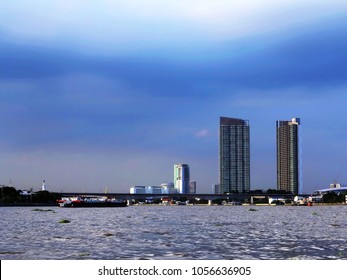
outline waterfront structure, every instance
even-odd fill
[[[250,132],[249,121],[241,119],[225,117],[220,117],[219,138],[219,168],[220,190],[221,193],[243,193],[250,190]]]
[[[174,186],[180,194],[188,194],[189,192],[190,173],[190,169],[188,164],[175,164],[174,167]]]
[[[335,184],[333,185],[340,185],[336,187],[332,187],[330,183],[330,187],[325,189],[316,190],[308,199],[312,202],[323,202],[323,196],[329,193],[333,193],[337,195],[345,195],[345,202],[347,205],[347,186],[343,186],[340,184],[333,183]]]
[[[317,190],[314,193],[314,195],[321,194],[319,195],[323,195],[329,193],[334,193],[338,194],[343,193],[347,193],[347,187],[346,187],[340,186],[342,187],[334,188],[329,188]]]
[[[300,133],[300,118],[293,118],[289,121],[276,121],[276,128],[277,150],[277,189],[283,191],[292,192],[295,196],[302,192],[302,182],[301,178],[302,174],[301,165]]]

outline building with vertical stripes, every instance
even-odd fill
[[[250,129],[248,120],[224,117],[220,117],[219,138],[219,168],[220,190],[221,193],[243,193],[250,190]]]
[[[189,165],[187,164],[175,164],[174,167],[174,186],[178,193],[183,194],[189,194],[190,171]]]
[[[302,178],[301,158],[300,137],[300,127],[301,123],[299,118],[294,118],[289,121],[276,121],[277,155],[277,189],[283,191],[291,192],[295,195],[302,194]]]

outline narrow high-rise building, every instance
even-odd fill
[[[295,195],[302,193],[302,182],[301,178],[302,174],[301,167],[300,134],[300,118],[294,118],[290,121],[276,121],[277,149],[277,189],[283,191],[291,192]]]
[[[190,172],[189,165],[187,164],[175,164],[174,167],[174,187],[177,189],[178,193],[184,194],[188,194],[189,192]]]
[[[220,117],[219,142],[219,167],[220,189],[220,193],[243,193],[250,190],[250,132],[249,121],[240,119],[224,117]]]

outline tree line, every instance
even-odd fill
[[[8,186],[2,186],[0,189],[0,201],[2,204],[23,203],[28,203],[26,204],[34,203],[55,203],[57,199],[58,199],[62,197],[57,193],[47,191],[43,191],[31,192],[27,194],[23,195],[23,193],[21,189],[17,190],[16,188]]]

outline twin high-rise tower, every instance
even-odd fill
[[[219,166],[220,188],[221,193],[245,192],[250,190],[250,137],[249,122],[246,120],[238,119],[234,118],[220,117],[219,142]]]
[[[242,193],[250,190],[250,132],[249,121],[235,118],[220,117],[219,142],[219,166],[220,188],[220,193]],[[296,195],[302,192],[301,185],[301,167],[300,144],[300,132],[299,128],[300,122],[299,118],[294,118],[290,121],[276,121],[277,150],[277,189],[290,192]]]
[[[280,190],[290,192],[296,195],[302,192],[302,186],[301,177],[302,173],[301,168],[300,135],[300,118],[294,118],[290,121],[276,121],[277,155],[277,189]]]

